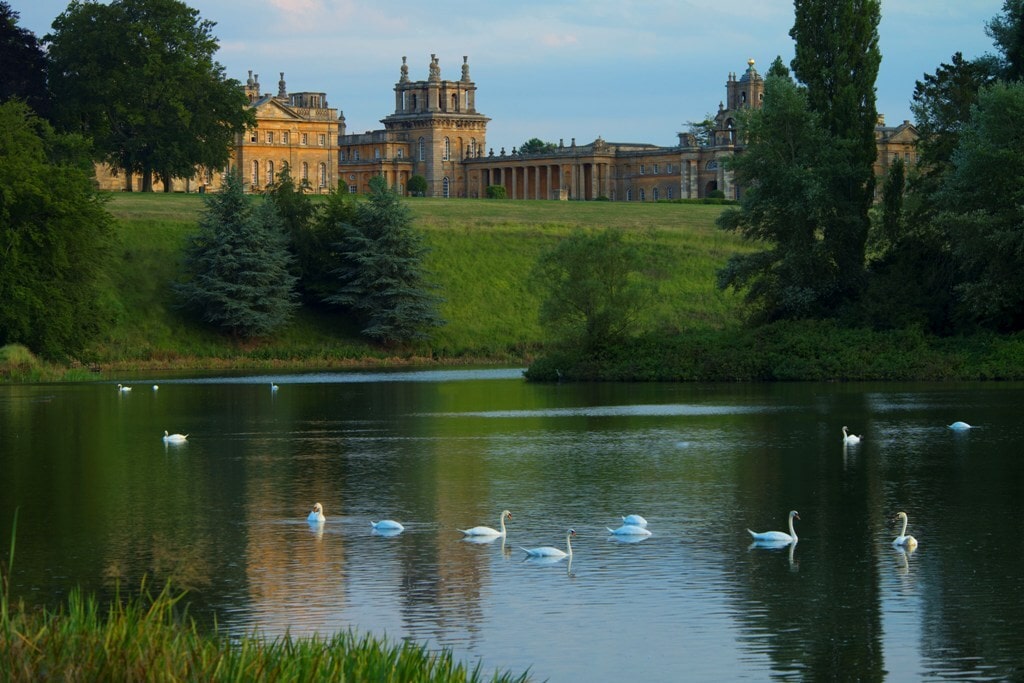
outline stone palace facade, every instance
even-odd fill
[[[311,192],[324,193],[340,185],[355,193],[367,192],[370,178],[382,175],[390,185],[405,194],[411,177],[424,177],[427,197],[485,197],[488,186],[503,186],[509,199],[650,201],[717,196],[736,199],[741,193],[722,161],[743,149],[742,141],[737,138],[738,113],[745,108],[759,108],[764,98],[764,80],[750,59],[743,74],[730,73],[725,84],[726,92],[705,139],[687,133],[679,133],[676,146],[604,141],[600,138],[583,144],[561,140],[551,152],[529,155],[502,148],[497,154],[486,146],[486,128],[490,119],[476,109],[476,85],[471,79],[468,58],[464,56],[458,80],[442,80],[439,57],[431,55],[426,80],[410,81],[408,64],[403,56],[395,92],[395,111],[381,119],[382,129],[349,134],[343,113],[328,106],[325,92],[288,93],[282,72],[276,95],[260,92],[259,78],[250,72],[244,87],[251,107],[256,110],[256,127],[237,137],[230,166],[241,170],[247,190],[260,193],[287,164],[294,179],[306,181]],[[881,116],[876,131],[877,146],[876,175],[883,176],[896,156],[915,164],[917,132],[908,120],[897,126],[886,126]],[[224,173],[203,170],[173,189],[188,191],[217,189]],[[97,177],[103,189],[123,190],[125,180],[98,166]]]

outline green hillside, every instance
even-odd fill
[[[714,289],[714,273],[733,251],[743,248],[736,237],[716,229],[713,223],[723,207],[714,205],[410,199],[416,226],[425,232],[432,251],[428,264],[445,300],[441,312],[448,322],[428,344],[398,349],[381,348],[363,341],[339,314],[303,310],[292,324],[271,338],[238,343],[177,311],[168,285],[178,275],[182,249],[204,206],[198,194],[112,194],[109,209],[118,220],[119,245],[109,260],[111,326],[82,360],[91,365],[118,370],[239,366],[331,366],[382,361],[428,359],[450,362],[528,362],[543,343],[537,320],[539,293],[531,290],[527,276],[538,255],[576,227],[650,231],[673,264],[658,310],[652,312],[651,325],[661,329],[714,330],[737,324],[738,297]]]

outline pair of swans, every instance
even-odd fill
[[[647,529],[647,520],[641,516],[636,514],[627,515],[622,517],[623,525],[616,529],[606,527],[610,533],[619,536],[647,536],[651,535],[651,531]]]
[[[861,436],[853,434],[849,434],[847,425],[842,427],[843,437],[843,443],[846,445],[852,445],[859,444],[862,438]]]
[[[383,520],[376,522],[371,522],[371,526],[373,530],[381,534],[394,534],[401,533],[405,527],[397,521],[391,520]],[[307,521],[312,524],[322,524],[326,519],[323,513],[323,507],[320,502],[316,502],[307,517]]]
[[[169,434],[167,430],[164,431],[163,441],[166,443],[185,443],[188,437],[188,434],[183,434],[177,433],[173,434]]]

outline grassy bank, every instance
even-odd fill
[[[169,285],[178,274],[182,249],[203,207],[200,195],[127,193],[112,195],[108,208],[118,220],[119,245],[108,264],[109,287],[103,305],[111,311],[109,328],[80,361],[106,373],[174,369],[192,370],[228,367],[267,369],[434,363],[529,363],[542,347],[543,337],[536,318],[540,294],[530,288],[527,276],[538,255],[576,227],[649,230],[675,264],[652,328],[712,330],[737,325],[737,297],[714,290],[714,272],[740,245],[735,238],[716,229],[713,222],[723,207],[702,205],[410,199],[416,226],[424,230],[432,250],[428,263],[445,299],[440,312],[448,322],[430,342],[397,349],[380,348],[361,339],[344,318],[326,311],[302,310],[291,324],[270,338],[238,343],[177,311]]]
[[[142,597],[113,602],[103,609],[95,600],[74,592],[59,610],[29,611],[19,604],[11,604],[5,591],[0,597],[0,681],[29,682],[48,680],[89,681],[167,680],[172,681],[352,681],[406,682],[527,681],[529,676],[498,672],[485,675],[481,663],[472,668],[454,660],[449,649],[436,653],[411,643],[395,645],[370,637],[359,637],[349,632],[329,637],[263,639],[256,635],[236,640],[218,632],[202,633],[183,610],[180,597],[164,591],[154,598]]]

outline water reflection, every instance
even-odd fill
[[[116,392],[111,384],[0,387],[0,480],[0,533],[10,529],[13,507],[21,508],[12,588],[32,601],[50,603],[76,585],[108,593],[146,577],[189,587],[194,613],[234,633],[325,634],[348,628],[454,648],[458,656],[552,680],[667,680],[683,672],[694,680],[793,678],[837,679],[1014,678],[1024,646],[1024,581],[1018,567],[1023,551],[1021,386],[703,385],[529,386],[508,370],[490,374],[372,373],[180,380],[160,377],[160,391]],[[749,548],[748,521],[771,520],[793,507],[803,511],[799,544]],[[562,538],[569,526],[577,530],[573,555],[540,568],[515,548]],[[891,510],[909,510],[923,548],[909,554],[892,547]],[[458,530],[507,506],[517,513],[505,536],[465,537]],[[629,510],[644,510],[655,533],[649,536],[609,535],[607,523]],[[369,525],[383,513],[408,522],[404,533],[383,538]],[[155,439],[169,424],[189,427],[189,445],[171,448]],[[946,428],[953,418],[984,415],[984,428],[957,435]],[[842,424],[853,424],[869,436],[854,449],[839,449]],[[324,524],[307,524],[308,507],[318,499],[326,510]],[[622,652],[658,652],[658,657],[616,656]]]

